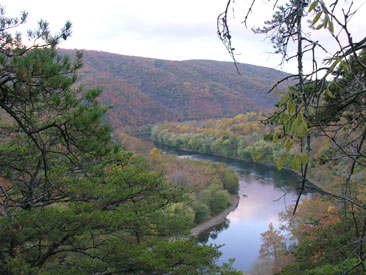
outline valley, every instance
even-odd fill
[[[187,1],[177,3],[142,1],[121,1],[112,5],[90,1],[86,4],[66,1],[57,7],[35,3],[7,1],[0,9],[0,274],[144,274],[281,275],[366,274],[366,38],[362,37],[364,21],[355,15],[361,9],[355,1],[291,1],[266,3],[272,18],[257,26],[247,25],[255,15],[259,20],[266,12],[256,0],[245,9],[230,0],[221,9],[215,1]],[[248,33],[240,37],[234,24],[236,13],[242,26],[269,40],[273,53],[278,54],[280,66],[293,74],[280,72],[272,62],[264,62],[264,44]],[[47,20],[58,20],[65,15],[72,17],[56,33]],[[253,62],[274,68],[238,63],[241,52]],[[215,41],[224,44],[225,59],[218,56]],[[37,22],[23,8],[41,16]]]

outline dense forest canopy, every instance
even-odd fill
[[[98,87],[103,87],[103,93],[98,100],[102,103],[108,105],[113,104],[113,108],[106,115],[107,122],[114,127],[123,126],[139,126],[164,121],[230,117],[243,112],[255,111],[259,109],[271,108],[281,95],[267,93],[274,83],[289,75],[274,69],[244,64],[239,65],[242,75],[238,75],[231,62],[224,62],[204,60],[173,61],[127,56],[95,51],[83,51],[83,67],[80,71],[79,83],[87,88]],[[69,54],[74,55],[76,51],[57,49],[62,54]],[[286,88],[289,83],[285,83],[281,87]]]
[[[38,29],[28,32],[28,38],[34,42],[31,46],[23,45],[21,34],[12,35],[13,31],[27,19],[27,13],[23,13],[20,18],[6,17],[4,8],[0,8],[0,107],[1,111],[0,132],[0,268],[2,274],[142,274],[208,274],[220,274],[222,269],[213,262],[220,254],[215,246],[198,245],[188,232],[193,222],[184,215],[177,215],[171,208],[188,201],[183,186],[165,181],[162,174],[157,172],[144,157],[123,151],[111,138],[111,127],[100,122],[108,107],[100,107],[96,98],[102,93],[100,89],[83,90],[74,86],[77,79],[76,73],[82,66],[81,54],[77,53],[73,58],[59,55],[54,48],[71,34],[71,24],[67,23],[60,33],[51,36],[46,22],[40,21]],[[229,265],[223,265],[223,272],[234,272]]]

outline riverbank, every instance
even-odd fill
[[[198,154],[210,156],[218,157],[235,160],[242,161],[246,163],[249,163],[253,161],[251,161],[239,158],[240,157],[232,157],[221,155],[211,153],[209,154],[200,152],[185,148],[172,146],[173,145],[166,144],[151,138],[152,141],[171,148],[177,149],[181,151],[194,154]],[[321,186],[320,186],[314,182],[311,178],[307,177],[306,180],[308,189],[309,188],[325,194],[331,194]],[[293,169],[287,167],[283,167],[282,170],[290,171],[295,173],[299,176],[302,177],[300,173],[297,171]],[[273,167],[277,168],[276,165],[272,164],[265,164],[258,162],[261,164],[269,167]]]
[[[220,224],[223,223],[228,215],[237,208],[240,199],[239,195],[231,195],[230,201],[231,205],[231,206],[227,208],[223,211],[217,215],[206,221],[196,226],[190,230],[192,235],[196,237],[202,232],[212,227]]]

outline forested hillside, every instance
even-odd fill
[[[282,72],[268,68],[244,64],[239,64],[240,76],[231,62],[223,62],[203,60],[177,61],[170,61],[138,57],[127,56],[95,51],[83,51],[83,59],[84,67],[79,73],[79,82],[88,88],[97,86],[104,90],[100,100],[102,104],[114,104],[114,108],[107,113],[107,121],[115,127],[121,125],[142,125],[167,120],[179,120],[213,118],[231,117],[237,114],[250,111],[257,111],[264,108],[271,108],[278,99],[278,94],[271,94],[267,93],[274,83],[287,75]],[[77,50],[59,50],[59,52],[74,55]]]
[[[190,205],[186,187],[177,183],[181,175],[175,175],[176,183],[166,181],[161,172],[142,156],[126,152],[112,139],[110,126],[101,122],[106,109],[98,104],[97,98],[101,93],[100,89],[83,90],[75,88],[77,72],[82,66],[81,54],[77,54],[71,58],[57,55],[55,47],[70,36],[71,23],[67,22],[58,35],[52,36],[46,23],[40,22],[37,29],[28,32],[27,38],[35,42],[29,46],[23,45],[21,33],[14,36],[9,32],[27,20],[27,13],[23,12],[19,18],[5,17],[4,10],[0,5],[0,40],[1,82],[0,98],[0,200],[0,274],[13,274],[242,274],[242,272],[225,272],[232,269],[230,265],[217,266],[215,262],[220,254],[218,247],[199,244],[192,238],[189,231],[193,224],[204,220],[227,206],[229,193],[237,189],[237,179],[231,170],[213,164],[209,167],[202,163],[196,171],[211,176],[212,181],[196,181],[194,186],[203,183],[205,187],[215,179],[217,184],[209,187],[208,191],[201,190],[197,203]],[[151,152],[152,160],[160,164],[159,151]],[[213,197],[220,202],[219,206],[212,203]]]

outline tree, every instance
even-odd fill
[[[297,73],[287,78],[292,80],[294,84],[288,91],[278,91],[284,95],[277,105],[277,110],[265,121],[281,126],[272,136],[273,140],[281,141],[282,145],[288,148],[297,146],[299,150],[295,162],[300,168],[302,179],[299,196],[293,210],[295,214],[305,187],[314,188],[343,203],[343,229],[345,233],[353,232],[353,238],[348,238],[348,243],[339,249],[346,251],[350,246],[359,260],[341,272],[361,271],[366,272],[364,260],[366,255],[364,239],[365,233],[358,229],[366,227],[366,220],[361,221],[366,209],[366,202],[363,195],[365,191],[357,177],[366,167],[366,147],[365,143],[366,133],[365,109],[366,63],[365,53],[366,37],[361,37],[356,41],[349,25],[358,8],[353,1],[291,0],[280,6],[274,1],[275,12],[271,20],[265,22],[265,27],[256,28],[254,32],[266,34],[271,41],[277,53],[283,55],[282,63],[295,58],[298,68]],[[326,138],[331,144],[331,153],[326,160],[330,165],[330,173],[337,173],[341,186],[331,186],[326,189],[309,185],[309,177],[310,165],[315,155],[312,149],[313,141]],[[234,49],[232,45],[228,14],[234,1],[229,0],[225,10],[218,18],[218,34],[235,61]],[[326,43],[312,39],[311,34],[324,29],[329,35]],[[256,0],[253,1],[244,18],[245,25],[255,8]],[[305,57],[309,57],[312,70],[304,73]],[[342,167],[342,174],[331,167]],[[289,46],[294,42],[294,50]],[[278,83],[273,86],[275,91]]]
[[[149,154],[151,159],[152,159],[152,161],[156,163],[160,163],[162,161],[162,157],[159,150],[160,149],[154,148],[152,149],[151,149]]]
[[[77,77],[76,72],[82,66],[81,53],[72,58],[58,55],[54,47],[71,35],[71,24],[67,23],[60,33],[54,36],[50,34],[47,23],[41,21],[37,30],[29,32],[29,38],[34,42],[29,46],[24,45],[20,34],[12,35],[13,29],[24,23],[27,16],[24,12],[19,19],[6,17],[4,9],[0,7],[0,116],[0,269],[3,274],[129,273],[168,273],[172,274],[193,273],[209,273],[215,269],[214,261],[220,254],[215,247],[198,245],[191,239],[172,241],[172,237],[187,236],[191,222],[171,214],[166,210],[173,204],[183,201],[184,190],[178,186],[165,182],[160,174],[154,171],[143,158],[123,151],[111,141],[110,127],[100,122],[108,107],[99,107],[96,97],[102,92],[98,89],[86,91],[75,87]]]
[[[195,223],[198,224],[207,220],[209,216],[210,212],[210,210],[208,206],[205,203],[195,202],[193,206],[195,211]]]
[[[270,259],[271,264],[273,273],[278,273],[285,265],[293,260],[286,246],[285,240],[278,230],[274,229],[273,225],[271,222],[269,225],[269,229],[265,232],[261,234],[261,238],[262,242],[261,247],[259,253],[260,253],[259,258],[266,258]]]
[[[237,175],[230,170],[229,169],[225,169],[224,177],[222,179],[224,189],[228,191],[229,193],[234,195],[237,194],[238,194],[239,188],[238,180],[239,182],[239,180]]]

